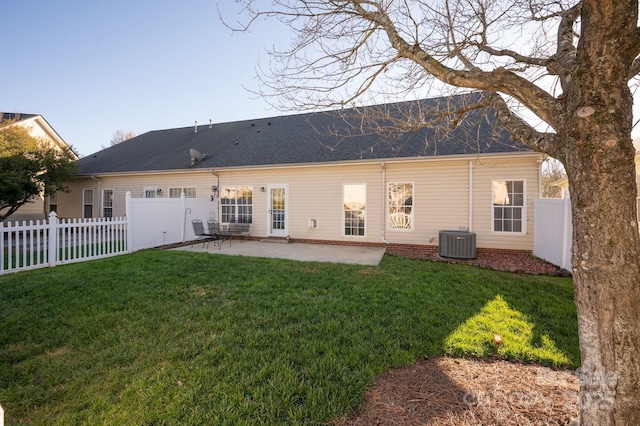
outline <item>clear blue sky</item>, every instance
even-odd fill
[[[278,34],[274,23],[261,24],[248,33],[233,33],[219,20],[216,0],[3,0],[0,15],[0,36],[2,43],[0,66],[0,111],[41,114],[67,143],[72,144],[82,155],[88,155],[108,145],[116,130],[131,131],[139,134],[151,130],[194,125],[195,120],[202,124],[257,118],[282,114],[242,87],[257,89],[254,69],[258,61],[269,62],[264,48],[290,40],[287,34]],[[236,20],[238,8],[232,0],[220,0],[224,15]]]
[[[232,121],[282,115],[242,86],[256,90],[255,68],[259,61],[266,64],[269,60],[265,49],[274,45],[288,46],[290,34],[273,22],[259,22],[250,33],[233,33],[220,22],[216,3],[220,3],[222,13],[231,20],[239,19],[237,6],[233,0],[3,0],[0,15],[0,37],[2,41],[0,56],[0,111],[41,114],[67,143],[71,144],[84,156],[106,147],[117,130],[139,134],[152,130],[194,125],[195,120],[202,124]]]

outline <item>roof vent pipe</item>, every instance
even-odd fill
[[[213,120],[209,119],[209,129],[213,128],[212,127],[212,121]]]
[[[194,133],[197,133],[198,132],[197,125],[197,119],[195,122]]]

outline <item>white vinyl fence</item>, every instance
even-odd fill
[[[128,192],[126,198],[126,216],[119,218],[69,219],[58,219],[55,213],[50,214],[48,221],[28,221],[0,223],[0,274],[44,267],[51,267],[61,264],[91,260],[133,252],[142,249],[192,240],[196,238],[191,225],[191,219],[217,220],[217,203],[207,199],[184,198],[158,199],[132,198]]]
[[[123,218],[111,218],[59,220],[53,211],[47,221],[9,222],[5,225],[0,222],[0,273],[13,272],[113,256],[127,252],[128,243],[127,238],[127,220]]]
[[[132,198],[128,192],[126,200],[127,206],[127,217],[131,222],[132,242],[131,251],[188,241],[195,239],[191,220],[200,218],[204,222],[210,219],[217,220],[217,201],[204,198],[186,198],[182,196],[178,198]]]
[[[537,198],[533,200],[534,204],[534,245],[533,254],[568,271],[571,271],[572,227],[570,199]]]

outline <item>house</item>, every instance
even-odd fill
[[[48,146],[64,150],[68,149],[73,153],[69,144],[67,144],[45,119],[42,115],[36,114],[14,113],[6,113],[0,112],[0,121],[10,121],[12,125],[24,127],[28,130],[30,135]],[[16,212],[7,219],[11,221],[20,220],[30,220],[45,219],[51,210],[56,210],[57,206],[55,197],[51,199],[42,194],[34,198],[28,203],[19,208]]]
[[[437,246],[440,230],[467,230],[475,232],[478,249],[505,249],[531,252],[533,245],[533,197],[539,197],[541,156],[517,141],[511,141],[508,133],[487,109],[464,108],[479,102],[481,94],[472,94],[325,112],[293,115],[152,131],[80,159],[77,179],[69,184],[71,193],[59,194],[58,214],[62,217],[121,216],[125,214],[125,193],[129,191],[135,197],[155,198],[192,197],[209,199],[220,223],[249,222],[253,238],[287,238],[296,241],[362,245],[389,244],[406,247]]]

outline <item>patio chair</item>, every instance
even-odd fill
[[[193,219],[192,222],[194,233],[199,239],[203,239],[203,248],[208,247],[208,244],[212,241],[219,241],[219,248],[220,250],[223,240],[230,240],[230,236],[225,233],[226,232],[221,231],[216,221],[207,221],[207,229],[206,231],[202,220],[198,219]]]

